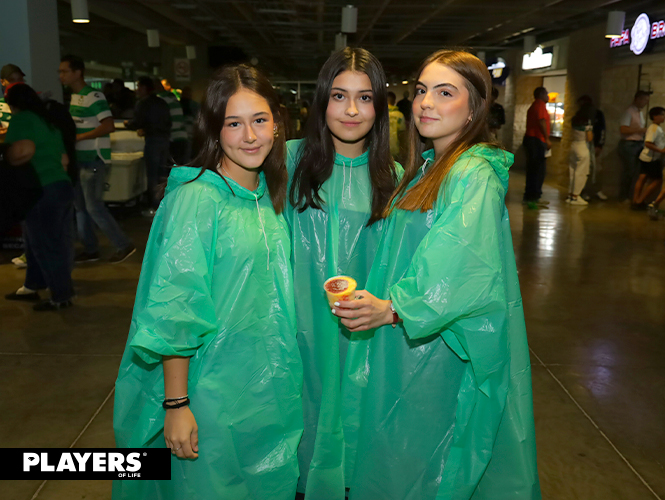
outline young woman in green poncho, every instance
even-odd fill
[[[367,368],[368,382],[362,399],[358,449],[349,498],[355,500],[378,498],[385,500],[499,500],[510,499],[533,500],[541,498],[537,472],[529,356],[523,312],[505,198],[513,156],[490,141],[486,120],[492,81],[484,63],[467,52],[442,50],[428,57],[419,70],[415,90],[410,158],[402,181],[387,208],[384,234],[367,282],[367,289],[356,292],[365,298],[334,304],[333,311],[351,332],[372,332]]]
[[[154,219],[143,264],[129,336],[116,383],[114,426],[117,447],[168,447],[172,453],[170,481],[115,481],[113,500],[160,499],[266,499],[293,500],[298,476],[297,448],[302,432],[302,367],[295,337],[295,315],[288,231],[281,213],[286,199],[287,175],[284,160],[284,138],[279,136],[279,102],[270,82],[253,67],[242,65],[222,68],[211,81],[196,126],[201,149],[192,166],[172,169],[166,193]]]
[[[366,382],[363,370],[366,354],[361,343],[349,349],[350,334],[330,312],[323,287],[326,279],[339,274],[352,275],[363,287],[379,242],[382,228],[381,214],[397,183],[401,168],[392,161],[389,145],[389,121],[385,75],[379,61],[365,49],[347,48],[333,54],[320,70],[313,101],[310,107],[304,139],[287,142],[287,165],[290,181],[290,202],[285,214],[290,227],[293,250],[292,257],[297,303],[298,341],[304,368],[303,400],[305,429],[299,451],[300,478],[298,491],[306,494],[307,500],[343,500],[345,495],[345,473],[352,469],[358,424],[359,393]]]

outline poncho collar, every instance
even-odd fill
[[[212,184],[226,192],[235,194],[238,198],[254,201],[262,198],[266,191],[266,184],[264,172],[259,173],[259,185],[256,190],[250,191],[239,184],[229,177],[225,177],[226,181],[219,175],[207,169],[198,179]],[[192,167],[177,167],[172,169],[169,179],[169,185],[173,182],[183,184],[197,177],[200,172],[200,168]]]
[[[335,155],[334,164],[337,165],[349,167],[356,167],[363,166],[368,164],[369,153],[369,149],[368,149],[358,157],[351,159],[337,153]]]

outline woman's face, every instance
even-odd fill
[[[228,100],[223,126],[220,133],[220,143],[226,158],[225,164],[229,164],[230,167],[236,166],[249,170],[259,169],[270,152],[274,142],[275,126],[273,117],[267,100],[261,96],[246,89],[241,89]]]
[[[469,93],[466,86],[466,80],[458,73],[449,67],[435,62],[425,67],[417,82],[412,109],[416,127],[422,136],[433,141],[436,152],[442,151],[457,137],[462,129],[472,118],[472,114],[469,104]]]
[[[374,94],[369,77],[364,73],[345,71],[337,76],[333,81],[326,112],[326,123],[334,139],[346,143],[355,143],[364,139],[374,124],[376,114],[374,107]]]

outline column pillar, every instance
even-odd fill
[[[38,92],[50,92],[53,99],[62,101],[62,89],[58,76],[58,69],[60,58],[60,47],[57,8],[56,0],[0,0],[0,12],[2,12],[2,29],[0,29],[0,67],[10,63],[18,65],[26,75],[24,80]]]

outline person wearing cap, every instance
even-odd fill
[[[4,98],[4,92],[6,92],[9,86],[15,83],[24,82],[24,77],[25,75],[19,67],[13,64],[6,64],[0,71],[0,82],[4,90],[3,94],[0,97],[0,142],[3,142],[11,119],[11,110]]]
[[[80,181],[75,190],[75,203],[78,232],[85,250],[74,259],[79,263],[96,261],[100,259],[98,241],[95,234],[93,222],[101,229],[116,248],[115,252],[108,261],[113,264],[122,262],[136,251],[135,246],[122,230],[105,205],[103,199],[107,165],[111,163],[111,148],[110,133],[115,130],[113,118],[104,94],[87,85],[84,79],[85,66],[83,60],[76,56],[69,55],[62,57],[59,69],[59,77],[62,84],[67,86],[73,91],[70,106],[70,112],[75,121],[77,130],[76,143],[76,158],[80,171]]]

